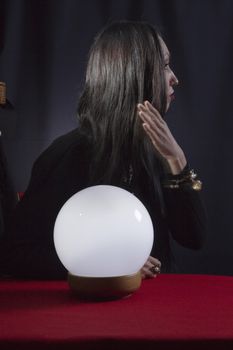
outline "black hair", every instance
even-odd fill
[[[155,151],[153,146],[142,127],[142,123],[137,112],[137,104],[147,100],[151,102],[163,117],[166,109],[166,100],[164,76],[164,60],[161,47],[160,36],[155,28],[146,22],[121,21],[112,23],[103,29],[96,37],[90,50],[87,68],[85,85],[79,101],[78,112],[80,127],[87,130],[93,142],[93,156],[90,166],[90,178],[91,184],[98,184],[102,183],[122,186],[122,181],[133,171],[134,181],[143,169],[156,186],[159,169],[159,163],[155,156]]]

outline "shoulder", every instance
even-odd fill
[[[62,156],[65,152],[71,148],[80,146],[80,147],[84,146],[87,142],[87,140],[78,128],[75,129],[65,134],[58,137],[49,145],[47,149],[41,153],[37,160],[47,156]]]
[[[65,173],[74,171],[82,169],[84,164],[88,162],[90,149],[90,145],[87,137],[77,128],[55,139],[46,150],[42,152],[33,165],[32,169],[30,182],[29,185],[29,189],[36,188],[49,179],[54,178],[62,177]]]
[[[48,148],[43,151],[34,163],[34,167],[41,163],[46,164],[47,162],[50,167],[63,158],[66,154],[70,152],[74,152],[74,150],[81,155],[83,154],[83,150],[88,150],[88,140],[86,136],[77,128],[65,134],[58,137],[50,144]]]
[[[85,138],[83,133],[82,132],[79,128],[75,128],[67,133],[60,136],[55,139],[50,146],[50,147],[59,146],[63,148],[65,148],[73,145],[78,143],[85,142]]]

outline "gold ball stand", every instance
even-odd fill
[[[141,273],[140,272],[130,275],[121,276],[113,277],[93,277],[75,276],[68,272],[68,283],[71,289],[79,298],[84,299],[102,300],[122,298],[128,296],[134,292],[140,287],[141,283]]]

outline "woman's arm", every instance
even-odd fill
[[[195,178],[195,174],[188,169],[187,162],[184,153],[169,130],[168,126],[159,113],[147,100],[144,104],[138,104],[139,115],[143,123],[143,128],[154,146],[155,152],[162,162],[164,166],[165,181],[163,185],[163,191],[169,228],[174,239],[183,246],[195,249],[199,248],[203,245],[206,229],[206,215],[200,194],[201,182]]]
[[[180,244],[188,248],[195,249],[200,249],[205,241],[206,233],[207,220],[206,219],[206,213],[201,196],[200,192],[193,190],[189,183],[179,188],[175,189],[163,188],[164,199],[166,207],[166,212],[169,228],[173,238]]]

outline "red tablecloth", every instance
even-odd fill
[[[127,349],[184,349],[188,350],[195,349],[233,349],[233,277],[197,275],[160,275],[157,279],[143,281],[141,288],[131,296],[120,300],[104,302],[86,302],[80,301],[71,294],[66,282],[42,281],[0,281],[0,350],[12,349],[23,350],[46,349],[68,349],[118,349],[122,350]]]

